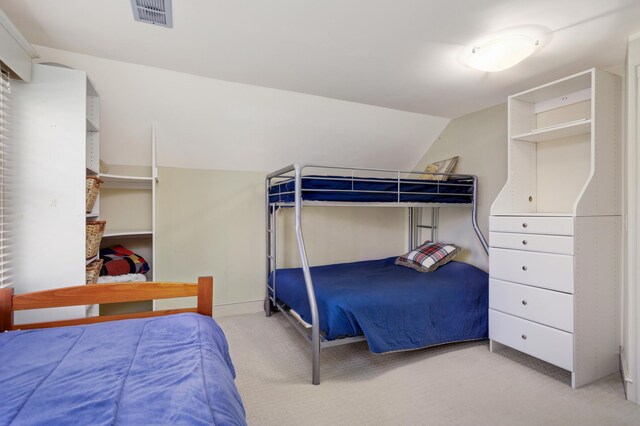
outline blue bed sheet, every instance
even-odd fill
[[[132,425],[155,424],[188,425],[246,425],[244,408],[234,383],[235,373],[224,334],[212,318],[196,314],[179,314],[161,317],[111,322],[82,326],[0,333],[0,425],[7,425],[104,425],[123,424]]]
[[[313,201],[371,202],[398,202],[398,182],[388,179],[367,178],[368,182],[352,181],[351,177],[335,176],[307,176],[302,179],[302,200]],[[400,179],[400,191],[405,193],[400,195],[400,202],[449,203],[472,203],[473,179],[461,177],[460,178],[452,177],[445,182],[411,179]],[[275,185],[270,188],[269,202],[294,202],[295,181],[292,179]],[[336,190],[347,192],[332,192]],[[373,193],[363,191],[378,191]]]
[[[386,259],[311,267],[311,272],[319,313],[321,329],[329,340],[350,336],[365,335],[370,349],[374,353],[414,349],[451,342],[488,338],[488,273],[468,264],[459,262],[451,262],[430,273],[421,273],[406,267],[395,265],[393,257]],[[293,309],[306,321],[311,323],[310,309],[301,268],[276,270],[276,295],[279,300]]]

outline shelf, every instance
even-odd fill
[[[593,70],[588,70],[551,83],[510,96],[510,99],[532,103],[536,103],[586,89],[592,88],[592,76]]]
[[[104,182],[103,187],[106,188],[137,189],[151,189],[154,178],[152,177],[129,176],[121,175],[101,174],[100,177]]]
[[[98,175],[99,173],[99,171],[95,169],[90,167],[86,167],[86,174],[89,175]]]
[[[86,218],[97,218],[99,217],[99,213],[86,213]]]
[[[99,129],[96,124],[94,124],[88,117],[86,120],[86,128],[87,132],[98,132],[99,130]]]
[[[99,96],[92,82],[88,77],[86,80],[86,86],[87,96],[92,96],[97,97]]]
[[[114,231],[105,233],[102,238],[110,238],[125,237],[138,238],[151,237],[154,233],[151,231]]]
[[[86,265],[88,265],[93,262],[93,261],[98,260],[99,256],[97,255],[95,255],[95,256],[89,259],[86,259]]]
[[[512,139],[530,142],[542,142],[574,136],[589,133],[591,130],[591,125],[592,121],[585,119],[550,127],[539,129],[526,133],[512,136]]]

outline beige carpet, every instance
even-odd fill
[[[364,342],[325,349],[321,353],[321,385],[311,386],[310,355],[309,346],[280,313],[267,319],[262,313],[218,318],[228,338],[237,373],[237,385],[245,405],[249,425],[569,425],[640,425],[640,407],[625,400],[620,376],[613,375],[578,390],[571,390],[569,374],[555,367],[509,349],[490,354],[487,342],[462,343],[415,351],[382,355],[372,355]]]

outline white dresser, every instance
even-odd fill
[[[617,371],[619,346],[619,306],[621,227],[621,161],[619,128],[620,78],[598,70],[591,70],[509,97],[509,179],[492,206],[490,221],[490,260],[489,333],[492,351],[504,344],[572,372],[572,387],[578,387]]]

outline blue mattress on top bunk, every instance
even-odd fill
[[[309,201],[368,202],[412,202],[435,203],[472,203],[473,179],[468,177],[451,177],[445,182],[431,180],[405,179],[400,180],[400,196],[398,200],[398,182],[392,179],[371,178],[335,176],[305,176],[302,180],[302,199]],[[295,181],[291,179],[274,185],[269,189],[270,196],[268,201],[289,203],[294,202]],[[364,182],[353,179],[365,179],[368,180]]]
[[[488,338],[488,273],[468,264],[459,262],[451,262],[430,273],[421,273],[406,267],[394,265],[394,258],[312,267],[311,271],[320,319],[320,327],[328,340],[365,334],[371,352],[378,353],[414,349],[451,342]],[[276,296],[281,302],[295,310],[306,322],[311,323],[311,316],[302,269],[277,269],[276,284]],[[269,280],[272,285],[273,273]]]
[[[188,313],[152,318],[108,322],[90,325],[0,333],[0,425],[67,424],[89,425],[142,424],[246,425],[244,408],[234,383],[235,374],[224,333],[211,317]]]

